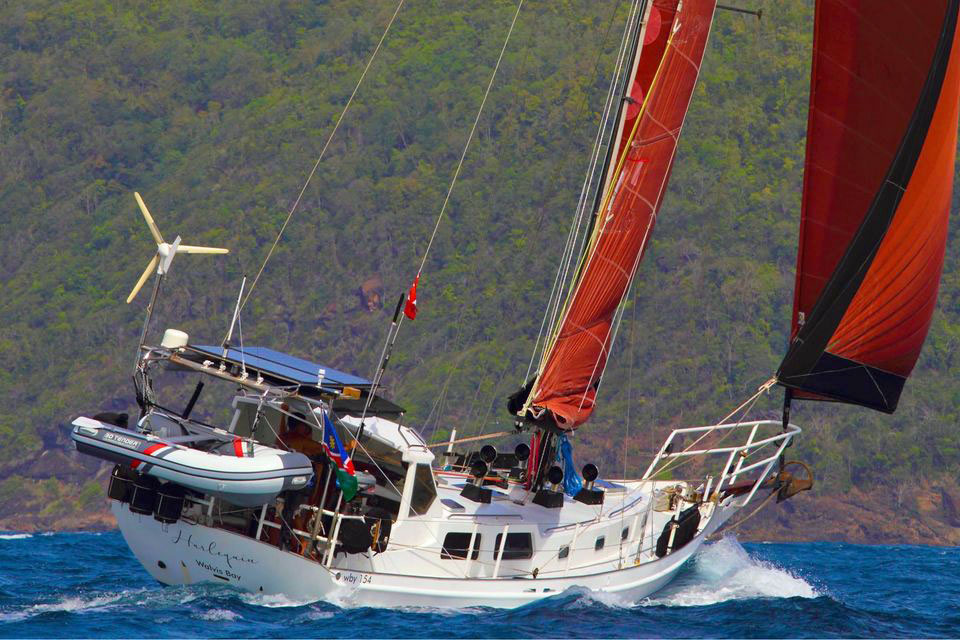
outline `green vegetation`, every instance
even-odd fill
[[[147,297],[122,303],[154,248],[131,194],[141,192],[166,239],[231,247],[231,256],[179,258],[160,302],[153,333],[175,326],[202,340],[220,340],[227,327],[242,273],[254,276],[392,11],[393,0],[343,0],[327,3],[62,1],[0,4],[0,425],[0,472],[12,473],[42,447],[66,447],[65,427],[76,414],[133,407],[129,371]],[[595,420],[576,436],[576,451],[619,476],[626,434],[629,467],[636,471],[669,426],[704,423],[724,416],[773,374],[785,348],[792,296],[807,104],[811,11],[810,0],[766,2],[763,20],[720,11],[651,250],[644,262],[604,384]],[[392,396],[409,409],[408,421],[440,436],[455,426],[460,436],[507,427],[503,398],[522,382],[583,176],[620,30],[625,3],[553,0],[526,3],[419,287],[420,315],[404,324],[387,379]],[[516,4],[418,1],[404,7],[243,316],[243,340],[287,351],[362,375],[372,375],[394,304],[415,273]],[[849,407],[800,405],[793,418],[806,429],[793,453],[814,463],[821,479],[841,488],[954,471],[959,468],[960,255],[949,251],[938,310],[923,357],[894,417]],[[357,292],[375,274],[383,280],[383,307],[369,311]],[[778,417],[781,394],[775,390],[757,406],[756,416]],[[0,483],[0,500],[7,508],[25,480]],[[76,488],[83,505],[94,500],[93,488]]]

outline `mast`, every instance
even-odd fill
[[[632,61],[628,71],[622,75],[618,81],[616,106],[615,129],[607,145],[607,151],[599,173],[603,178],[596,191],[593,207],[594,216],[591,220],[591,229],[587,231],[589,236],[597,212],[600,208],[603,197],[609,186],[615,166],[613,161],[616,152],[620,150],[620,145],[615,143],[622,139],[626,118],[627,104],[634,104],[635,100],[630,94],[632,81],[636,76],[645,32],[653,4],[647,0],[638,0],[633,26],[628,30],[629,50],[627,60]]]
[[[580,264],[561,314],[549,333],[538,372],[519,414],[525,417],[569,432],[590,418],[613,338],[617,315],[650,238],[675,155],[676,148],[698,75],[715,9],[714,0],[654,0],[645,6],[642,18],[631,32],[634,54],[623,90],[628,99],[621,101],[617,126],[611,132],[609,159],[594,216],[594,222]]]

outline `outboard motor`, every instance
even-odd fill
[[[488,467],[487,463],[479,459],[474,461],[471,467],[471,474],[472,478],[466,483],[460,495],[465,498],[475,502],[487,504],[491,503],[492,494],[492,490],[482,487],[483,481],[488,471]]]
[[[172,482],[168,482],[161,487],[157,492],[157,497],[154,512],[154,518],[158,521],[167,524],[171,524],[177,522],[181,515],[183,509],[184,497],[186,492],[185,488]]]
[[[594,463],[588,463],[582,468],[582,473],[585,483],[582,489],[575,495],[574,499],[585,504],[594,505],[599,505],[603,504],[605,492],[599,489],[594,489],[594,484],[599,475],[599,469]]]
[[[512,468],[510,472],[510,479],[520,481],[525,479],[528,461],[531,451],[529,446],[525,443],[521,443],[516,446],[514,453],[517,462],[517,466]]]
[[[563,499],[562,484],[564,476],[562,469],[558,466],[553,466],[548,470],[547,479],[551,486],[549,489],[545,488],[538,490],[533,500],[533,503],[548,508],[559,508],[563,506]]]
[[[129,503],[134,490],[134,484],[138,474],[127,466],[116,464],[112,472],[108,486],[107,494],[109,498],[124,503]]]
[[[133,489],[130,499],[130,508],[131,512],[143,515],[152,515],[156,505],[159,485],[159,481],[155,478],[151,476],[140,474],[134,482]]]

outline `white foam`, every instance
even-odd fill
[[[640,604],[664,606],[706,606],[726,601],[759,598],[789,598],[793,597],[814,598],[820,595],[808,582],[775,565],[752,558],[732,535],[716,543],[703,547],[696,556],[690,572],[651,598],[645,600]]]
[[[123,594],[113,594],[90,598],[74,597],[63,598],[59,602],[34,605],[18,611],[0,613],[0,622],[13,622],[29,618],[46,613],[61,612],[83,613],[95,609],[105,609],[121,598]]]
[[[13,534],[0,534],[0,540],[14,540],[32,538],[34,534],[24,533],[15,533]]]
[[[313,621],[329,619],[334,617],[334,612],[328,611],[311,610],[306,613],[303,617],[303,621]]]
[[[197,616],[198,618],[209,621],[231,621],[239,619],[243,619],[241,615],[228,609],[219,609],[215,608],[204,612]]]
[[[247,604],[271,608],[296,607],[300,607],[317,602],[317,598],[302,600],[293,599],[283,594],[246,593],[242,593],[239,598]]]
[[[564,594],[577,595],[576,599],[566,606],[570,609],[575,609],[589,607],[598,604],[611,608],[629,608],[634,606],[634,603],[620,594],[603,591],[596,591],[580,586],[575,586],[565,590]]]

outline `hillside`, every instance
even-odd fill
[[[79,413],[134,408],[129,373],[147,296],[123,303],[154,247],[132,198],[134,189],[143,195],[167,240],[231,247],[231,256],[178,258],[157,310],[153,338],[170,325],[209,341],[225,333],[242,275],[255,275],[395,6],[392,1],[162,3],[36,0],[27,6],[0,5],[0,372],[0,524],[16,527],[104,525],[100,485],[105,468],[72,453],[66,426]],[[668,428],[720,419],[772,375],[785,348],[792,295],[806,119],[812,12],[810,0],[758,1],[764,19],[720,11],[652,246],[642,267],[593,420],[575,438],[578,459],[594,460],[611,476],[640,469]],[[409,410],[407,420],[439,438],[454,424],[462,436],[508,425],[503,398],[522,382],[587,163],[625,8],[614,1],[526,2],[418,289],[420,314],[404,326],[386,379],[390,395]],[[447,2],[417,0],[403,8],[242,317],[244,339],[362,375],[372,375],[396,298],[410,285],[515,8],[513,2]],[[923,356],[894,417],[849,407],[799,405],[793,419],[806,430],[791,455],[813,463],[819,480],[815,495],[803,495],[788,526],[782,509],[757,522],[756,535],[958,543],[960,437],[957,433],[960,270],[954,220],[939,305]],[[869,506],[886,528],[825,527]],[[756,417],[778,416],[781,397],[775,390],[757,406]]]

